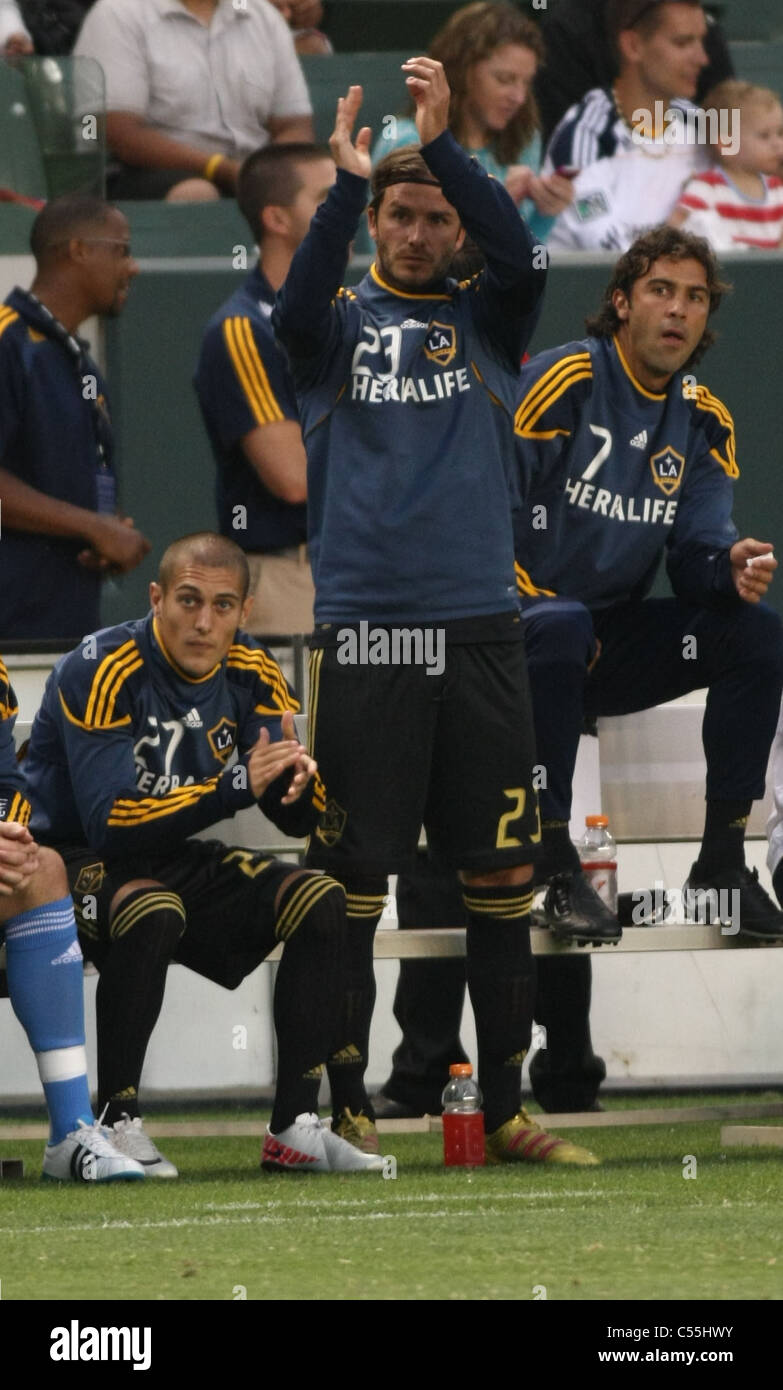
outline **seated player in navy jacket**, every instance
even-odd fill
[[[543,833],[542,866],[553,878],[547,897],[547,919],[562,935],[590,940],[597,914],[606,912],[585,882],[568,835],[572,775],[584,715],[622,715],[666,702],[694,689],[708,688],[703,734],[707,765],[705,833],[686,887],[707,902],[713,889],[734,892],[732,920],[742,934],[764,940],[783,937],[783,916],[744,864],[744,831],[753,800],[761,797],[783,687],[783,640],[778,616],[761,602],[776,569],[771,543],[739,538],[732,517],[733,485],[739,475],[730,412],[691,371],[715,337],[707,324],[725,289],[707,241],[661,226],[640,237],[618,261],[598,314],[587,322],[589,337],[540,354],[523,368],[515,428],[524,505],[516,517],[517,576],[524,617],[539,762],[547,768],[547,782],[540,792]],[[663,553],[674,598],[647,598]]]
[[[301,836],[315,825],[324,805],[324,790],[314,762],[297,739],[292,716],[298,705],[271,653],[238,628],[248,608],[248,567],[243,551],[230,540],[208,532],[176,540],[163,555],[148,617],[94,633],[55,666],[34,724],[25,767],[35,809],[32,826],[44,841],[58,846],[69,870],[82,945],[101,973],[97,998],[99,1096],[116,1143],[141,1161],[151,1176],[174,1177],[178,1170],[157,1151],[141,1125],[138,1090],[146,1049],[162,1004],[168,965],[174,959],[227,988],[235,988],[279,943],[286,943],[276,983],[274,1010],[278,1041],[278,1089],[262,1156],[263,1167],[321,1171],[382,1167],[378,1155],[364,1155],[322,1127],[316,1113],[320,1071],[336,1032],[345,919],[344,890],[327,876],[303,871],[254,851],[190,838],[195,832],[257,802],[284,833]]]

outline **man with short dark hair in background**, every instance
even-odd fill
[[[274,299],[316,209],[334,181],[335,167],[327,148],[305,143],[269,145],[249,156],[241,168],[237,200],[259,250],[259,262],[244,283],[216,313],[206,328],[194,383],[217,466],[217,505],[220,531],[237,542],[247,554],[253,602],[246,629],[255,634],[309,633],[312,629],[314,592],[307,549],[306,462],[293,385],[285,357],[276,343],[270,321]]]
[[[0,632],[1,639],[62,639],[65,646],[100,625],[100,586],[103,575],[128,572],[140,563],[151,547],[129,518],[117,516],[116,480],[113,469],[114,444],[105,383],[85,341],[77,337],[78,326],[91,315],[117,316],[121,312],[138,268],[131,255],[128,223],[122,212],[98,198],[71,195],[49,202],[32,224],[31,247],[37,271],[30,291],[15,288],[0,307],[0,499],[2,503],[2,542],[0,546],[0,588],[14,600],[3,605]]]
[[[574,177],[574,200],[557,219],[548,238],[549,246],[571,250],[624,250],[644,228],[666,221],[687,179],[709,162],[706,149],[699,146],[691,127],[697,112],[694,102],[700,75],[708,63],[706,51],[707,22],[701,0],[664,0],[647,4],[644,0],[608,0],[607,29],[617,53],[618,72],[614,83],[590,89],[579,103],[567,110],[548,142],[542,172],[566,168]]]
[[[546,48],[546,61],[541,65],[536,80],[536,95],[542,120],[542,137],[546,143],[557,124],[571,106],[579,102],[586,92],[595,87],[609,88],[617,72],[616,54],[607,30],[607,0],[558,0],[558,4],[541,15],[542,32]],[[700,73],[696,95],[698,103],[715,84],[733,75],[734,70],[724,33],[707,12],[707,32],[704,45],[709,64]],[[638,0],[639,10],[648,7],[648,0]],[[649,9],[665,0],[650,0]]]

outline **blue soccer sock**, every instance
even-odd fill
[[[82,1121],[93,1122],[86,1071],[82,956],[78,942],[71,898],[66,897],[14,916],[5,923],[8,986],[12,1005],[34,1052],[50,1115],[50,1143],[58,1143]]]

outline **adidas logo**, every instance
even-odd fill
[[[66,964],[82,960],[82,953],[79,945],[78,940],[74,940],[65,952],[51,961],[51,965],[57,965]]]
[[[642,449],[646,448],[648,441],[648,435],[646,429],[645,429],[633,437],[630,441],[630,446]]]
[[[195,729],[203,728],[203,722],[197,709],[194,706],[187,714],[183,716],[181,721],[186,728]]]
[[[401,325],[401,329],[412,328],[428,328],[429,324],[413,319],[415,318],[406,318]]]

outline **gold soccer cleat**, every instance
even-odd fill
[[[355,1116],[347,1106],[340,1114],[333,1125],[333,1131],[341,1138],[363,1153],[377,1155],[379,1151],[379,1139],[375,1122],[361,1111]]]
[[[600,1159],[589,1150],[547,1132],[522,1109],[491,1134],[486,1136],[485,1144],[486,1160],[488,1164],[520,1161],[594,1166],[600,1164]]]

